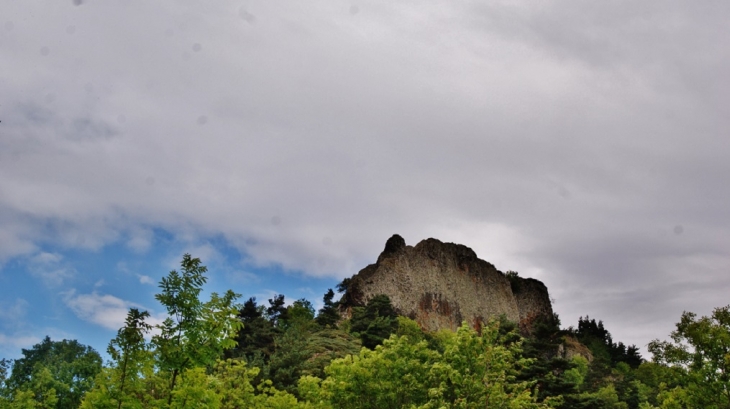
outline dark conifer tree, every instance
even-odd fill
[[[340,320],[340,315],[337,309],[336,304],[333,300],[335,294],[332,289],[328,289],[327,293],[323,297],[324,306],[319,311],[317,316],[315,320],[320,326],[325,327],[336,327],[337,322]]]

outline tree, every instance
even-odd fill
[[[81,344],[75,340],[52,341],[49,337],[45,337],[43,341],[29,349],[22,349],[23,357],[14,361],[11,374],[6,381],[6,386],[15,401],[32,397],[37,402],[44,402],[47,406],[53,401],[56,408],[74,408],[78,407],[84,394],[93,387],[94,379],[101,369],[102,365],[102,358],[93,348]],[[51,388],[55,392],[53,398],[49,395]]]
[[[298,326],[304,325],[305,326],[311,326],[315,317],[314,312],[314,308],[311,302],[303,298],[295,301],[293,304],[286,308],[286,317],[283,323],[285,327]]]
[[[259,365],[265,364],[274,352],[274,348],[275,330],[272,323],[264,316],[266,307],[257,305],[255,297],[251,297],[244,303],[242,308],[238,311],[238,319],[242,322],[243,326],[239,330],[235,338],[237,345],[232,349],[226,351],[226,357],[231,358],[243,357],[250,363],[254,362]]]
[[[353,310],[350,329],[352,333],[356,333],[360,336],[363,346],[371,349],[380,344],[392,334],[398,327],[397,315],[392,306],[388,296],[381,294],[374,297],[369,301],[365,307],[355,307]]]
[[[124,326],[118,330],[117,336],[110,342],[107,351],[112,360],[109,367],[104,369],[97,377],[95,389],[85,395],[81,408],[116,408],[129,407],[138,404],[145,392],[144,385],[140,384],[144,377],[145,367],[149,367],[152,363],[149,347],[144,337],[153,327],[144,321],[151,315],[146,311],[141,312],[136,308],[130,308]]]
[[[653,340],[649,345],[649,350],[653,355],[654,362],[672,367],[680,367],[683,374],[683,385],[665,392],[663,401],[680,402],[689,407],[720,408],[730,408],[730,306],[715,309],[710,317],[697,318],[696,314],[685,311],[670,336],[672,341]]]
[[[13,409],[32,409],[75,408],[72,404],[62,404],[58,397],[58,392],[55,387],[59,385],[59,382],[53,378],[53,376],[48,368],[39,366],[33,375],[31,380],[19,390],[15,391],[12,403],[8,406]]]
[[[538,403],[531,390],[533,382],[518,381],[516,376],[522,367],[529,365],[531,361],[520,357],[521,342],[505,341],[504,334],[500,334],[498,321],[493,321],[483,328],[481,335],[464,323],[457,332],[442,331],[434,335],[440,340],[443,352],[429,347],[428,341],[420,340],[420,336],[392,336],[373,350],[363,348],[358,355],[351,355],[333,361],[325,370],[327,377],[323,379],[312,376],[303,376],[299,383],[299,394],[313,407],[354,409],[399,408],[433,409],[440,408],[520,408],[541,409],[559,403],[559,399]],[[406,331],[412,333],[414,328],[405,321]]]
[[[2,358],[4,359],[0,359],[0,408],[4,408],[3,404],[8,401],[7,400],[10,396],[10,392],[6,384],[7,379],[10,372],[12,368],[13,361],[8,359]]]
[[[285,305],[285,298],[283,294],[279,294],[274,296],[274,298],[268,300],[270,305],[266,310],[267,316],[270,322],[276,327],[288,318],[287,313],[287,309]]]
[[[438,358],[438,353],[428,349],[426,341],[414,343],[406,337],[398,338],[394,336],[373,350],[363,348],[359,354],[333,360],[325,370],[327,376],[324,380],[311,376],[303,376],[298,384],[301,397],[322,408],[355,409],[405,408],[411,405],[422,405],[428,401],[429,389],[428,380],[430,367]]]
[[[158,368],[169,374],[168,406],[172,403],[174,392],[178,377],[183,372],[193,367],[211,365],[226,350],[236,346],[236,341],[232,339],[243,324],[237,319],[238,307],[234,301],[240,296],[229,289],[222,297],[212,292],[210,301],[203,303],[200,299],[200,294],[207,279],[205,275],[207,268],[201,265],[201,260],[185,254],[181,263],[181,274],[174,270],[162,279],[159,286],[162,291],[154,296],[167,310],[168,316],[163,323],[155,327],[161,332],[153,337],[152,342],[156,348]]]
[[[547,398],[543,403],[537,403],[537,397],[532,394],[533,381],[519,381],[517,376],[524,368],[532,364],[533,360],[522,357],[521,341],[514,341],[512,334],[505,334],[500,332],[499,320],[492,320],[482,328],[481,335],[464,323],[455,333],[445,333],[443,355],[438,364],[434,365],[431,371],[433,388],[429,392],[429,403],[422,408],[440,408],[445,407],[466,408],[547,408],[560,402],[560,398],[554,399]]]
[[[327,293],[323,297],[324,306],[320,309],[318,314],[316,318],[316,322],[323,327],[336,327],[337,322],[340,320],[340,315],[337,309],[336,304],[333,300],[335,294],[332,289],[328,289]]]

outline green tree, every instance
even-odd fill
[[[711,316],[698,318],[694,313],[684,312],[671,335],[671,341],[654,340],[649,345],[649,350],[653,355],[654,362],[680,369],[682,376],[682,385],[662,392],[662,407],[670,407],[676,403],[687,407],[720,408],[730,408],[730,306],[714,309]]]
[[[55,387],[60,385],[64,390],[66,385],[60,384],[53,376],[50,370],[46,367],[38,366],[30,381],[20,389],[16,390],[12,402],[8,407],[12,409],[42,409],[65,408],[75,408],[72,403],[63,404],[58,397],[58,392]]]
[[[335,294],[332,289],[328,289],[327,293],[324,295],[323,300],[324,306],[320,309],[316,318],[316,322],[323,327],[336,327],[337,323],[341,318],[337,308],[336,304],[333,300]]]
[[[124,326],[118,330],[117,336],[110,342],[107,351],[112,360],[109,367],[105,368],[97,377],[95,388],[85,395],[81,408],[118,408],[139,407],[145,393],[143,382],[145,378],[144,374],[150,372],[152,361],[152,356],[144,337],[153,327],[144,321],[150,316],[146,310],[142,312],[135,308],[130,308]]]
[[[546,408],[560,403],[560,399],[546,399],[544,403],[537,402],[537,397],[532,394],[533,381],[520,381],[516,377],[524,368],[532,364],[532,360],[522,357],[522,341],[514,341],[512,334],[500,333],[499,320],[492,320],[483,328],[481,335],[477,333],[465,323],[454,333],[445,333],[443,358],[431,369],[432,387],[429,391],[429,402],[423,408],[510,408]]]
[[[248,367],[243,360],[218,361],[212,370],[212,374],[215,378],[215,392],[220,397],[220,409],[238,409],[242,408],[259,409],[288,409],[300,407],[294,395],[275,389],[269,380],[265,380],[254,387],[252,383],[259,373],[259,368]]]
[[[0,408],[3,408],[7,400],[10,396],[10,392],[6,384],[6,382],[12,368],[13,361],[8,359],[2,358],[4,359],[0,359]]]
[[[148,349],[144,336],[150,331],[151,326],[145,322],[145,319],[150,317],[147,311],[140,312],[137,308],[131,308],[128,313],[124,326],[119,330],[116,338],[111,341],[107,350],[112,359],[116,362],[116,368],[119,373],[119,395],[117,398],[118,403],[117,408],[121,408],[123,402],[129,397],[126,389],[127,383],[136,383],[143,368],[142,367],[149,356]]]
[[[365,307],[354,307],[350,324],[350,331],[360,337],[363,346],[372,349],[379,345],[393,333],[397,330],[398,326],[397,314],[395,312],[388,296],[382,294],[376,296],[369,300]]]
[[[314,322],[315,314],[314,308],[311,302],[303,298],[297,300],[291,305],[286,308],[286,318],[282,325],[286,328],[293,326],[312,326]]]
[[[237,319],[238,307],[234,301],[240,296],[229,289],[222,297],[213,292],[208,302],[201,302],[200,294],[207,279],[205,275],[207,269],[198,258],[192,258],[189,254],[185,254],[181,263],[181,273],[174,270],[162,279],[159,286],[162,291],[154,296],[167,310],[168,316],[163,323],[156,326],[160,333],[152,337],[152,343],[156,348],[158,368],[169,375],[169,390],[167,402],[171,405],[179,374],[193,367],[211,365],[226,350],[236,346],[236,341],[232,339],[243,324]]]
[[[256,364],[262,366],[269,361],[270,356],[274,353],[275,346],[274,342],[276,333],[272,323],[264,316],[266,307],[257,305],[255,297],[250,297],[243,305],[238,314],[238,319],[244,324],[237,333],[235,339],[237,343],[236,347],[226,351],[226,357],[231,358],[244,357],[247,362]]]
[[[492,322],[483,329],[481,335],[465,324],[456,332],[442,331],[434,336],[444,352],[429,347],[429,343],[418,334],[401,336],[393,335],[373,350],[363,348],[358,355],[352,355],[333,361],[325,370],[327,377],[323,379],[312,376],[301,377],[299,384],[299,393],[309,404],[323,408],[367,409],[372,408],[417,408],[421,409],[442,408],[546,408],[561,401],[554,399],[539,403],[531,392],[534,382],[518,381],[516,376],[523,367],[530,364],[530,360],[521,357],[521,341],[513,342],[507,334],[500,334],[498,322]],[[403,330],[411,334],[415,328],[405,320]]]
[[[270,305],[266,311],[267,317],[272,324],[276,327],[281,323],[287,320],[288,316],[288,311],[285,305],[285,297],[282,293],[274,296],[274,298],[268,300]]]
[[[45,337],[43,341],[29,349],[22,349],[23,357],[14,361],[11,373],[6,382],[8,393],[13,396],[12,400],[19,402],[30,397],[28,393],[32,391],[32,398],[47,405],[52,399],[56,408],[77,408],[84,394],[93,387],[94,379],[101,369],[102,365],[102,358],[93,348],[81,344],[75,340],[52,341],[49,337]],[[50,398],[48,394],[52,388],[55,394],[54,399]]]
[[[429,349],[425,341],[414,343],[405,336],[400,338],[393,336],[374,350],[363,348],[358,355],[350,355],[333,361],[325,370],[327,376],[324,380],[311,376],[303,376],[299,383],[299,391],[301,396],[312,404],[323,408],[362,409],[399,408],[427,403],[429,393],[428,382],[429,371],[432,365],[438,358],[438,353]]]

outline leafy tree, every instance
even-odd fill
[[[254,387],[252,381],[259,375],[259,368],[248,367],[244,361],[236,360],[217,361],[211,372],[216,381],[214,385],[215,391],[220,400],[220,409],[237,409],[241,408],[260,409],[287,409],[299,407],[296,398],[292,395],[274,388],[269,380],[265,380]]]
[[[558,348],[564,343],[565,331],[560,330],[560,320],[556,313],[552,316],[540,319],[534,323],[531,333],[523,341],[523,355],[534,360],[533,364],[523,369],[518,376],[518,379],[528,381],[536,381],[537,395],[540,401],[552,396],[566,396],[578,392],[578,388],[583,382],[588,371],[588,362],[584,358],[580,361],[568,361],[557,355]],[[505,328],[516,326],[502,319],[500,323],[500,332]],[[578,364],[581,368],[575,368]]]
[[[29,349],[22,349],[23,357],[14,361],[11,374],[6,381],[7,390],[17,404],[23,400],[33,399],[40,404],[50,405],[52,400],[56,408],[74,408],[78,407],[84,394],[93,387],[94,378],[101,369],[102,365],[102,360],[100,356],[93,348],[81,344],[75,340],[52,341],[49,337],[45,337],[43,341]],[[51,388],[56,393],[52,399],[49,395]]]
[[[58,397],[58,392],[55,386],[60,386],[65,389],[65,385],[59,383],[53,376],[47,367],[38,366],[32,377],[32,379],[20,389],[15,391],[15,395],[12,402],[8,407],[14,409],[37,409],[70,408],[76,408],[71,404],[62,404]]]
[[[276,327],[288,318],[288,313],[287,309],[285,305],[285,297],[282,293],[274,296],[274,298],[268,300],[270,305],[266,311],[267,317],[272,324]]]
[[[151,330],[151,326],[143,321],[151,315],[146,311],[141,312],[135,308],[131,308],[128,313],[124,326],[119,330],[116,338],[111,341],[107,350],[112,359],[117,363],[116,368],[119,373],[119,395],[117,408],[121,408],[123,403],[127,397],[127,389],[125,389],[127,383],[133,383],[139,380],[139,375],[145,362],[149,357],[147,345],[145,341],[144,336]]]
[[[276,350],[269,362],[265,367],[265,374],[267,378],[271,380],[273,384],[276,388],[286,390],[291,392],[295,389],[296,383],[301,373],[301,366],[310,356],[307,345],[311,332],[303,326],[292,326],[276,338]]]
[[[332,289],[328,289],[327,293],[324,295],[323,300],[324,306],[320,309],[316,318],[316,322],[323,327],[332,327],[334,328],[341,317],[337,309],[336,303],[333,300],[335,294]]]
[[[81,408],[117,408],[138,406],[144,394],[144,373],[149,371],[152,361],[152,357],[144,337],[152,328],[145,320],[150,314],[146,311],[141,312],[135,308],[130,308],[124,326],[118,331],[117,335],[109,344],[107,351],[112,359],[110,367],[106,368],[97,376],[95,389],[85,395]]]
[[[514,342],[499,331],[499,321],[493,320],[487,326],[483,327],[481,335],[464,323],[458,330],[445,338],[445,348],[442,358],[431,370],[433,388],[429,390],[429,403],[422,408],[456,407],[461,408],[544,408],[561,403],[559,399],[548,399],[543,403],[538,403],[531,389],[534,381],[519,381],[517,376],[521,370],[532,363],[531,359],[522,358],[521,341]]]
[[[288,327],[298,325],[302,325],[307,326],[313,324],[315,316],[315,312],[311,302],[303,298],[295,301],[293,304],[286,308],[285,320],[283,322],[283,326]]]
[[[357,354],[362,347],[359,339],[342,330],[336,329],[326,328],[313,333],[307,340],[306,346],[308,358],[301,365],[301,375],[312,375],[320,377],[325,377],[324,369],[332,360],[350,355]]]
[[[254,362],[258,365],[261,366],[268,362],[270,357],[274,352],[275,345],[274,341],[276,333],[272,323],[264,316],[266,307],[257,305],[255,297],[250,297],[243,305],[238,314],[238,318],[243,325],[236,334],[235,339],[237,343],[236,347],[226,351],[225,356],[229,358],[243,357],[250,363]]]
[[[6,381],[11,370],[13,361],[8,359],[2,358],[4,359],[0,359],[0,408],[2,408],[4,403],[7,402],[8,397],[9,399],[10,392],[6,384]]]
[[[296,301],[286,309],[285,319],[279,318],[279,328],[280,333],[275,336],[275,350],[269,361],[263,368],[262,375],[271,380],[274,387],[295,394],[297,382],[302,374],[318,374],[322,373],[324,366],[329,363],[332,359],[343,356],[347,353],[358,353],[361,343],[353,341],[353,337],[343,332],[324,329],[315,322],[313,305],[307,299],[301,299]]]
[[[669,390],[662,391],[660,400],[663,407],[670,407],[675,404],[683,407],[730,408],[730,306],[714,309],[711,316],[698,318],[694,313],[684,312],[671,335],[672,341],[653,340],[649,345],[649,350],[653,355],[654,362],[679,369],[682,376],[681,385]]]
[[[611,334],[604,326],[602,321],[597,321],[587,316],[585,318],[580,317],[577,331],[575,334],[581,342],[590,348],[595,357],[602,357],[607,360],[606,365],[610,367],[615,365],[620,362],[624,362],[633,368],[637,368],[643,361],[639,353],[639,349],[635,345],[625,346],[622,342],[614,343]]]
[[[426,342],[413,343],[406,337],[392,337],[374,350],[363,348],[358,355],[351,355],[333,361],[325,370],[327,376],[324,380],[311,376],[303,376],[299,383],[299,394],[313,404],[325,408],[363,409],[399,408],[425,404],[428,400],[429,390],[428,384],[429,370],[438,357],[438,353],[428,349]]]
[[[419,340],[417,336],[392,336],[373,350],[364,348],[357,354],[334,360],[325,370],[327,377],[323,379],[312,376],[303,376],[299,383],[299,394],[310,404],[316,407],[357,409],[376,408],[545,408],[559,400],[539,404],[531,392],[532,383],[516,380],[516,373],[531,361],[520,357],[520,342],[506,342],[498,327],[498,322],[491,322],[479,335],[465,323],[456,333],[444,331],[435,336],[443,345],[443,353],[431,348],[426,340]],[[404,330],[412,332],[413,327],[406,324]]]
[[[397,315],[392,306],[389,297],[381,294],[370,299],[365,307],[357,307],[353,308],[350,331],[359,335],[363,346],[371,349],[380,344],[392,334],[398,327]]]
[[[243,323],[237,319],[238,307],[234,301],[240,296],[229,289],[222,297],[212,292],[210,301],[204,303],[200,299],[200,294],[207,279],[205,275],[207,268],[201,265],[201,260],[185,254],[181,263],[181,274],[174,270],[162,279],[159,286],[162,291],[154,296],[167,310],[169,316],[163,323],[156,326],[160,333],[151,338],[157,354],[157,364],[160,370],[169,374],[168,406],[172,403],[178,376],[187,370],[199,366],[211,365],[226,350],[235,346],[237,342],[233,338]]]

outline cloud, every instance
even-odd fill
[[[138,274],[139,282],[142,284],[154,285],[156,282],[150,277],[146,275]]]
[[[8,81],[0,81],[3,98],[0,146],[0,261],[35,254],[49,259],[28,269],[50,285],[59,285],[77,273],[53,253],[36,253],[44,242],[68,249],[98,249],[119,241],[140,254],[149,250],[156,229],[169,232],[205,263],[218,257],[214,245],[201,244],[213,236],[242,252],[246,266],[273,266],[318,277],[345,277],[374,261],[389,235],[400,232],[410,244],[429,236],[473,246],[488,262],[545,280],[568,323],[590,310],[615,323],[645,303],[637,289],[653,290],[656,283],[667,283],[665,299],[684,301],[686,274],[720,282],[730,266],[726,253],[730,228],[729,148],[725,136],[730,126],[730,53],[722,40],[730,35],[727,20],[730,5],[720,2],[692,8],[680,3],[515,3],[449,2],[415,7],[394,3],[363,2],[354,8],[330,2],[241,5],[227,2],[193,4],[183,12],[178,5],[150,2],[132,7],[120,4],[103,8],[5,2],[0,8],[4,16],[35,15],[4,34]],[[718,287],[690,306],[702,310],[727,302]],[[637,325],[617,329],[615,338],[629,337]],[[67,21],[87,17],[70,35]],[[620,302],[610,297],[636,295]],[[179,254],[169,263],[177,268]]]
[[[41,339],[33,336],[21,335],[8,335],[0,333],[0,349],[5,350],[16,350],[20,348],[28,348],[33,345],[39,343]]]
[[[14,302],[0,302],[0,319],[7,328],[8,324],[15,326],[21,325],[25,322],[25,318],[28,310],[29,302],[22,298],[16,298]]]
[[[28,261],[28,270],[35,276],[41,279],[43,283],[48,286],[59,286],[69,279],[75,276],[77,272],[74,268],[63,261],[63,257],[60,253],[41,252],[31,257]]]
[[[241,284],[248,284],[262,282],[259,276],[253,273],[245,271],[235,270],[226,273],[226,278],[230,283]]]
[[[87,294],[77,294],[74,289],[64,293],[64,302],[74,313],[80,319],[100,326],[115,331],[122,327],[124,323],[130,308],[137,308],[141,310],[147,310],[144,306],[130,301],[124,300],[109,294],[101,294],[94,292]],[[164,315],[156,314],[152,311],[148,310],[152,316],[146,321],[152,326],[162,323],[164,319]]]
[[[130,234],[131,236],[127,242],[127,246],[134,251],[139,254],[143,254],[149,250],[152,244],[153,238],[153,232],[149,229],[136,229]]]
[[[116,330],[122,327],[126,318],[129,308],[134,307],[141,307],[137,304],[126,301],[111,295],[101,295],[95,292],[90,294],[76,294],[74,290],[65,295],[65,304],[81,319],[96,324],[108,329]]]

